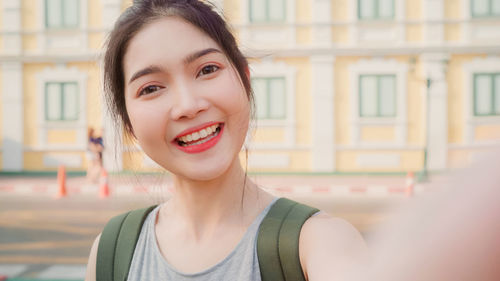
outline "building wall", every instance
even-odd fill
[[[346,0],[312,1],[305,0],[287,1],[285,22],[280,24],[267,23],[255,24],[250,21],[248,0],[218,0],[246,54],[251,55],[252,76],[261,77],[276,73],[286,78],[287,120],[256,120],[256,129],[250,132],[248,168],[252,172],[319,172],[318,144],[326,146],[327,172],[396,172],[417,171],[425,168],[424,153],[439,154],[437,158],[430,157],[431,167],[436,170],[465,166],[500,141],[500,116],[490,116],[486,118],[470,115],[472,105],[471,74],[475,71],[500,71],[494,64],[500,61],[500,36],[497,18],[481,21],[471,18],[469,0],[415,1],[397,1],[394,20],[365,22],[357,19],[357,1]],[[86,166],[85,149],[87,127],[106,128],[106,141],[113,138],[112,120],[103,114],[101,75],[98,58],[101,54],[110,15],[131,5],[132,0],[118,0],[114,3],[92,0],[82,2],[82,28],[69,32],[45,32],[42,0],[22,0],[21,4],[22,52],[11,55],[4,48],[5,36],[0,36],[0,57],[10,60],[16,56],[22,57],[23,125],[23,170],[53,171],[62,163],[72,170],[84,170]],[[401,118],[395,121],[364,120],[357,115],[359,84],[353,83],[366,65],[381,65],[379,69],[372,69],[367,72],[398,72],[398,83],[405,84],[397,96],[404,99]],[[84,119],[73,127],[46,124],[40,121],[44,92],[40,85],[41,77],[53,77],[65,73],[81,82]],[[161,170],[132,143],[125,141],[118,159],[118,170],[151,171]],[[4,108],[0,105],[0,140],[5,138]],[[332,108],[328,111],[318,118],[318,107],[323,100]],[[432,131],[437,121],[445,124],[442,131]],[[0,67],[0,87],[5,75]],[[4,31],[5,23],[0,19],[0,31]],[[112,141],[107,148],[114,146],[121,141]],[[246,165],[245,155],[242,151],[241,159]],[[0,146],[0,160],[5,154]],[[6,0],[0,0],[2,7]],[[427,79],[433,80],[428,86]]]

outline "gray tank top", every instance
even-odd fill
[[[155,223],[159,207],[155,208],[147,217],[141,231],[133,256],[127,281],[144,281],[157,280],[168,281],[172,280],[177,281],[232,281],[236,280],[241,281],[261,281],[256,245],[258,232],[260,224],[272,205],[277,201],[276,197],[255,219],[249,227],[240,241],[230,254],[217,264],[201,272],[189,274],[178,271],[165,260],[158,247],[155,234]]]

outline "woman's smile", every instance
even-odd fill
[[[223,123],[213,122],[209,122],[197,127],[188,129],[184,131],[180,134],[172,141],[178,149],[187,153],[199,153],[209,149],[216,145],[219,141],[223,133]]]

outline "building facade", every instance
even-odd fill
[[[241,46],[250,59],[252,83],[256,97],[256,119],[245,144],[249,151],[247,162],[249,172],[318,172],[325,173],[439,171],[466,165],[500,142],[500,0],[220,0],[212,1],[230,22]],[[5,172],[52,171],[62,164],[71,170],[84,170],[86,165],[85,153],[88,127],[105,128],[106,166],[111,170],[155,171],[160,169],[133,144],[119,141],[101,100],[102,94],[100,64],[105,37],[120,12],[132,3],[128,0],[0,0],[0,170]]]

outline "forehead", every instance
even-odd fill
[[[129,77],[132,72],[142,67],[160,63],[174,64],[179,63],[188,55],[195,51],[206,48],[213,48],[220,49],[216,42],[198,28],[184,20],[177,17],[164,17],[146,25],[132,38],[130,42],[124,57],[124,65],[125,77]]]

